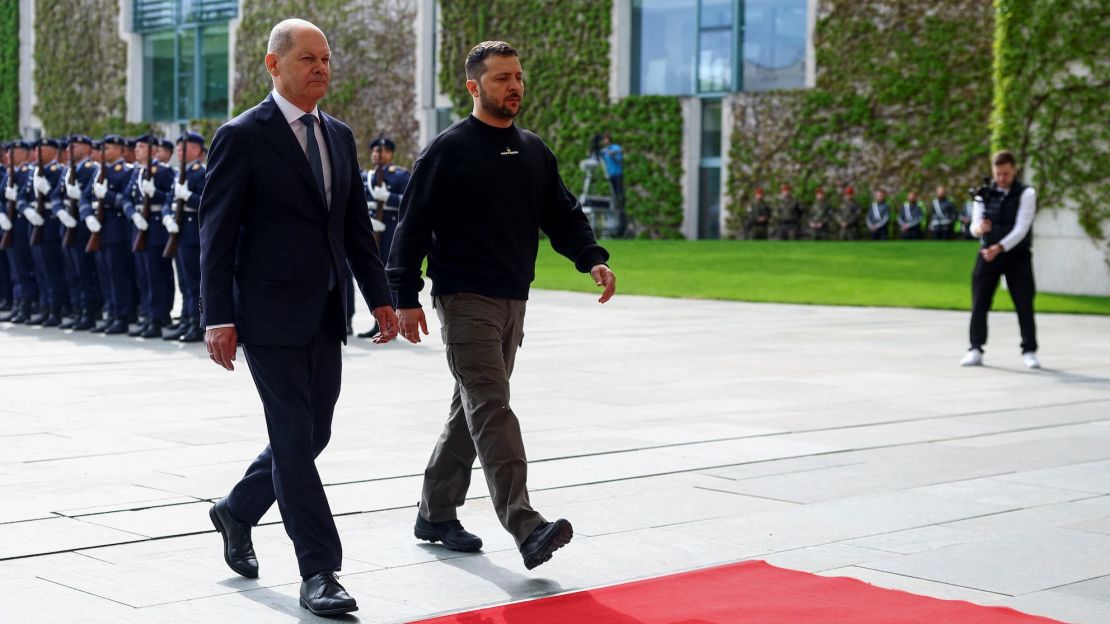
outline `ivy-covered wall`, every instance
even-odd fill
[[[1038,207],[1057,207],[1071,202],[1078,210],[1080,223],[1092,238],[1105,239],[1110,218],[1110,56],[1107,49],[1110,3],[1105,0],[994,0],[997,13],[994,67],[995,96],[992,123],[992,148],[1012,150],[1038,192]]]
[[[35,67],[33,76],[37,101],[33,113],[42,120],[46,134],[55,136],[72,132],[83,132],[97,135],[110,131],[125,131],[126,95],[127,45],[118,37],[119,13],[119,0],[36,0],[34,25],[35,35]]]
[[[794,184],[808,200],[816,187],[851,184],[867,193],[880,186],[899,199],[908,191],[929,192],[937,185],[946,185],[954,198],[989,170],[989,119],[992,97],[991,70],[993,19],[991,0],[820,0],[815,33],[817,84],[815,89],[784,92],[738,94],[731,99],[735,125],[730,148],[729,208],[734,216],[749,202],[752,189],[757,186],[776,189],[782,181]]]
[[[18,74],[20,61],[19,52],[19,0],[0,0],[0,86],[0,139],[14,138],[19,132],[19,79]]]
[[[608,101],[611,4],[608,0],[440,0],[440,18],[442,25],[439,83],[442,92],[449,95],[459,116],[469,114],[473,103],[465,88],[464,57],[475,44],[485,40],[505,40],[517,48],[525,74],[526,92],[518,124],[537,133],[557,155],[564,180],[573,192],[581,193],[583,175],[577,164],[587,156],[592,135],[608,130],[625,151],[625,182],[628,212],[641,236],[656,238],[678,238],[683,212],[681,181],[682,115],[677,97],[630,97],[613,104]]]
[[[397,143],[396,158],[399,163],[410,164],[418,150],[415,110],[416,41],[413,26],[416,9],[414,0],[241,0],[240,23],[234,55],[236,78],[233,93],[234,110],[237,114],[258,104],[272,88],[271,78],[263,65],[271,26],[284,19],[298,17],[316,24],[327,35],[332,54],[332,80],[328,95],[320,104],[321,108],[351,126],[359,145],[360,166],[369,167],[368,141],[383,132]]]

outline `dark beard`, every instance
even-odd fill
[[[504,119],[514,119],[520,111],[519,106],[516,112],[505,106],[499,105],[487,97],[487,95],[479,88],[479,103],[482,109],[487,113],[493,116]]]

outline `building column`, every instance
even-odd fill
[[[695,97],[681,97],[680,102],[683,118],[683,134],[682,153],[683,173],[682,180],[683,212],[684,216],[681,231],[684,237],[690,240],[697,239],[699,227],[699,180],[701,145],[701,100]]]
[[[631,91],[632,43],[632,13],[631,0],[612,0],[609,64],[610,68],[609,89],[609,98],[612,103],[629,96]]]
[[[127,47],[127,63],[125,88],[126,108],[125,120],[130,123],[138,123],[143,121],[144,115],[144,60],[142,35],[132,32],[133,14],[133,0],[119,0],[119,11],[118,34]]]
[[[37,101],[34,85],[34,79],[35,61],[34,57],[35,39],[34,25],[35,11],[35,0],[19,0],[19,15],[20,19],[19,30],[19,53],[20,59],[19,74],[19,131],[23,137],[29,137],[37,130],[41,130],[43,123],[33,112]]]
[[[1033,227],[1034,270],[1037,289],[1041,291],[1066,294],[1110,296],[1110,247],[1105,240],[1101,242],[1094,241],[1079,224],[1077,211],[1072,205],[1065,205],[1055,208],[1038,210]],[[1104,227],[1103,237],[1110,238],[1110,227]]]

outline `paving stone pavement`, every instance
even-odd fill
[[[1110,623],[1110,317],[1039,315],[1043,371],[1021,366],[1015,315],[995,313],[985,368],[960,369],[968,315],[961,312],[752,304],[621,296],[600,307],[590,295],[536,291],[529,303],[526,338],[515,371],[513,404],[526,433],[533,504],[550,518],[567,516],[577,529],[574,541],[536,571],[527,571],[492,510],[479,474],[460,520],[486,540],[485,553],[463,556],[415,541],[411,532],[424,464],[446,416],[451,384],[436,326],[424,343],[377,346],[356,339],[344,350],[345,379],[331,444],[318,462],[345,547],[344,584],[360,602],[359,622],[392,623],[757,557],[777,565],[940,597],[1009,606],[1071,622]],[[244,365],[228,374],[209,361],[202,345],[182,345],[0,324],[0,594],[0,622],[316,622],[296,604],[299,575],[275,507],[254,534],[262,571],[258,581],[237,577],[224,566],[206,508],[227,490],[266,442],[260,405]],[[356,332],[366,328],[367,312],[356,316]]]

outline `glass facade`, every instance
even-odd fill
[[[134,29],[143,34],[144,64],[144,119],[155,121],[182,121],[198,118],[225,118],[229,111],[229,46],[227,21],[237,13],[237,1],[219,0],[135,0]]]
[[[702,101],[701,116],[701,151],[699,163],[698,206],[698,238],[720,238],[720,201],[722,173],[722,102],[718,99],[706,99]]]
[[[632,93],[641,94],[676,95],[721,94],[734,91],[800,88],[805,86],[805,75],[807,24],[807,0],[633,0],[633,54]]]

